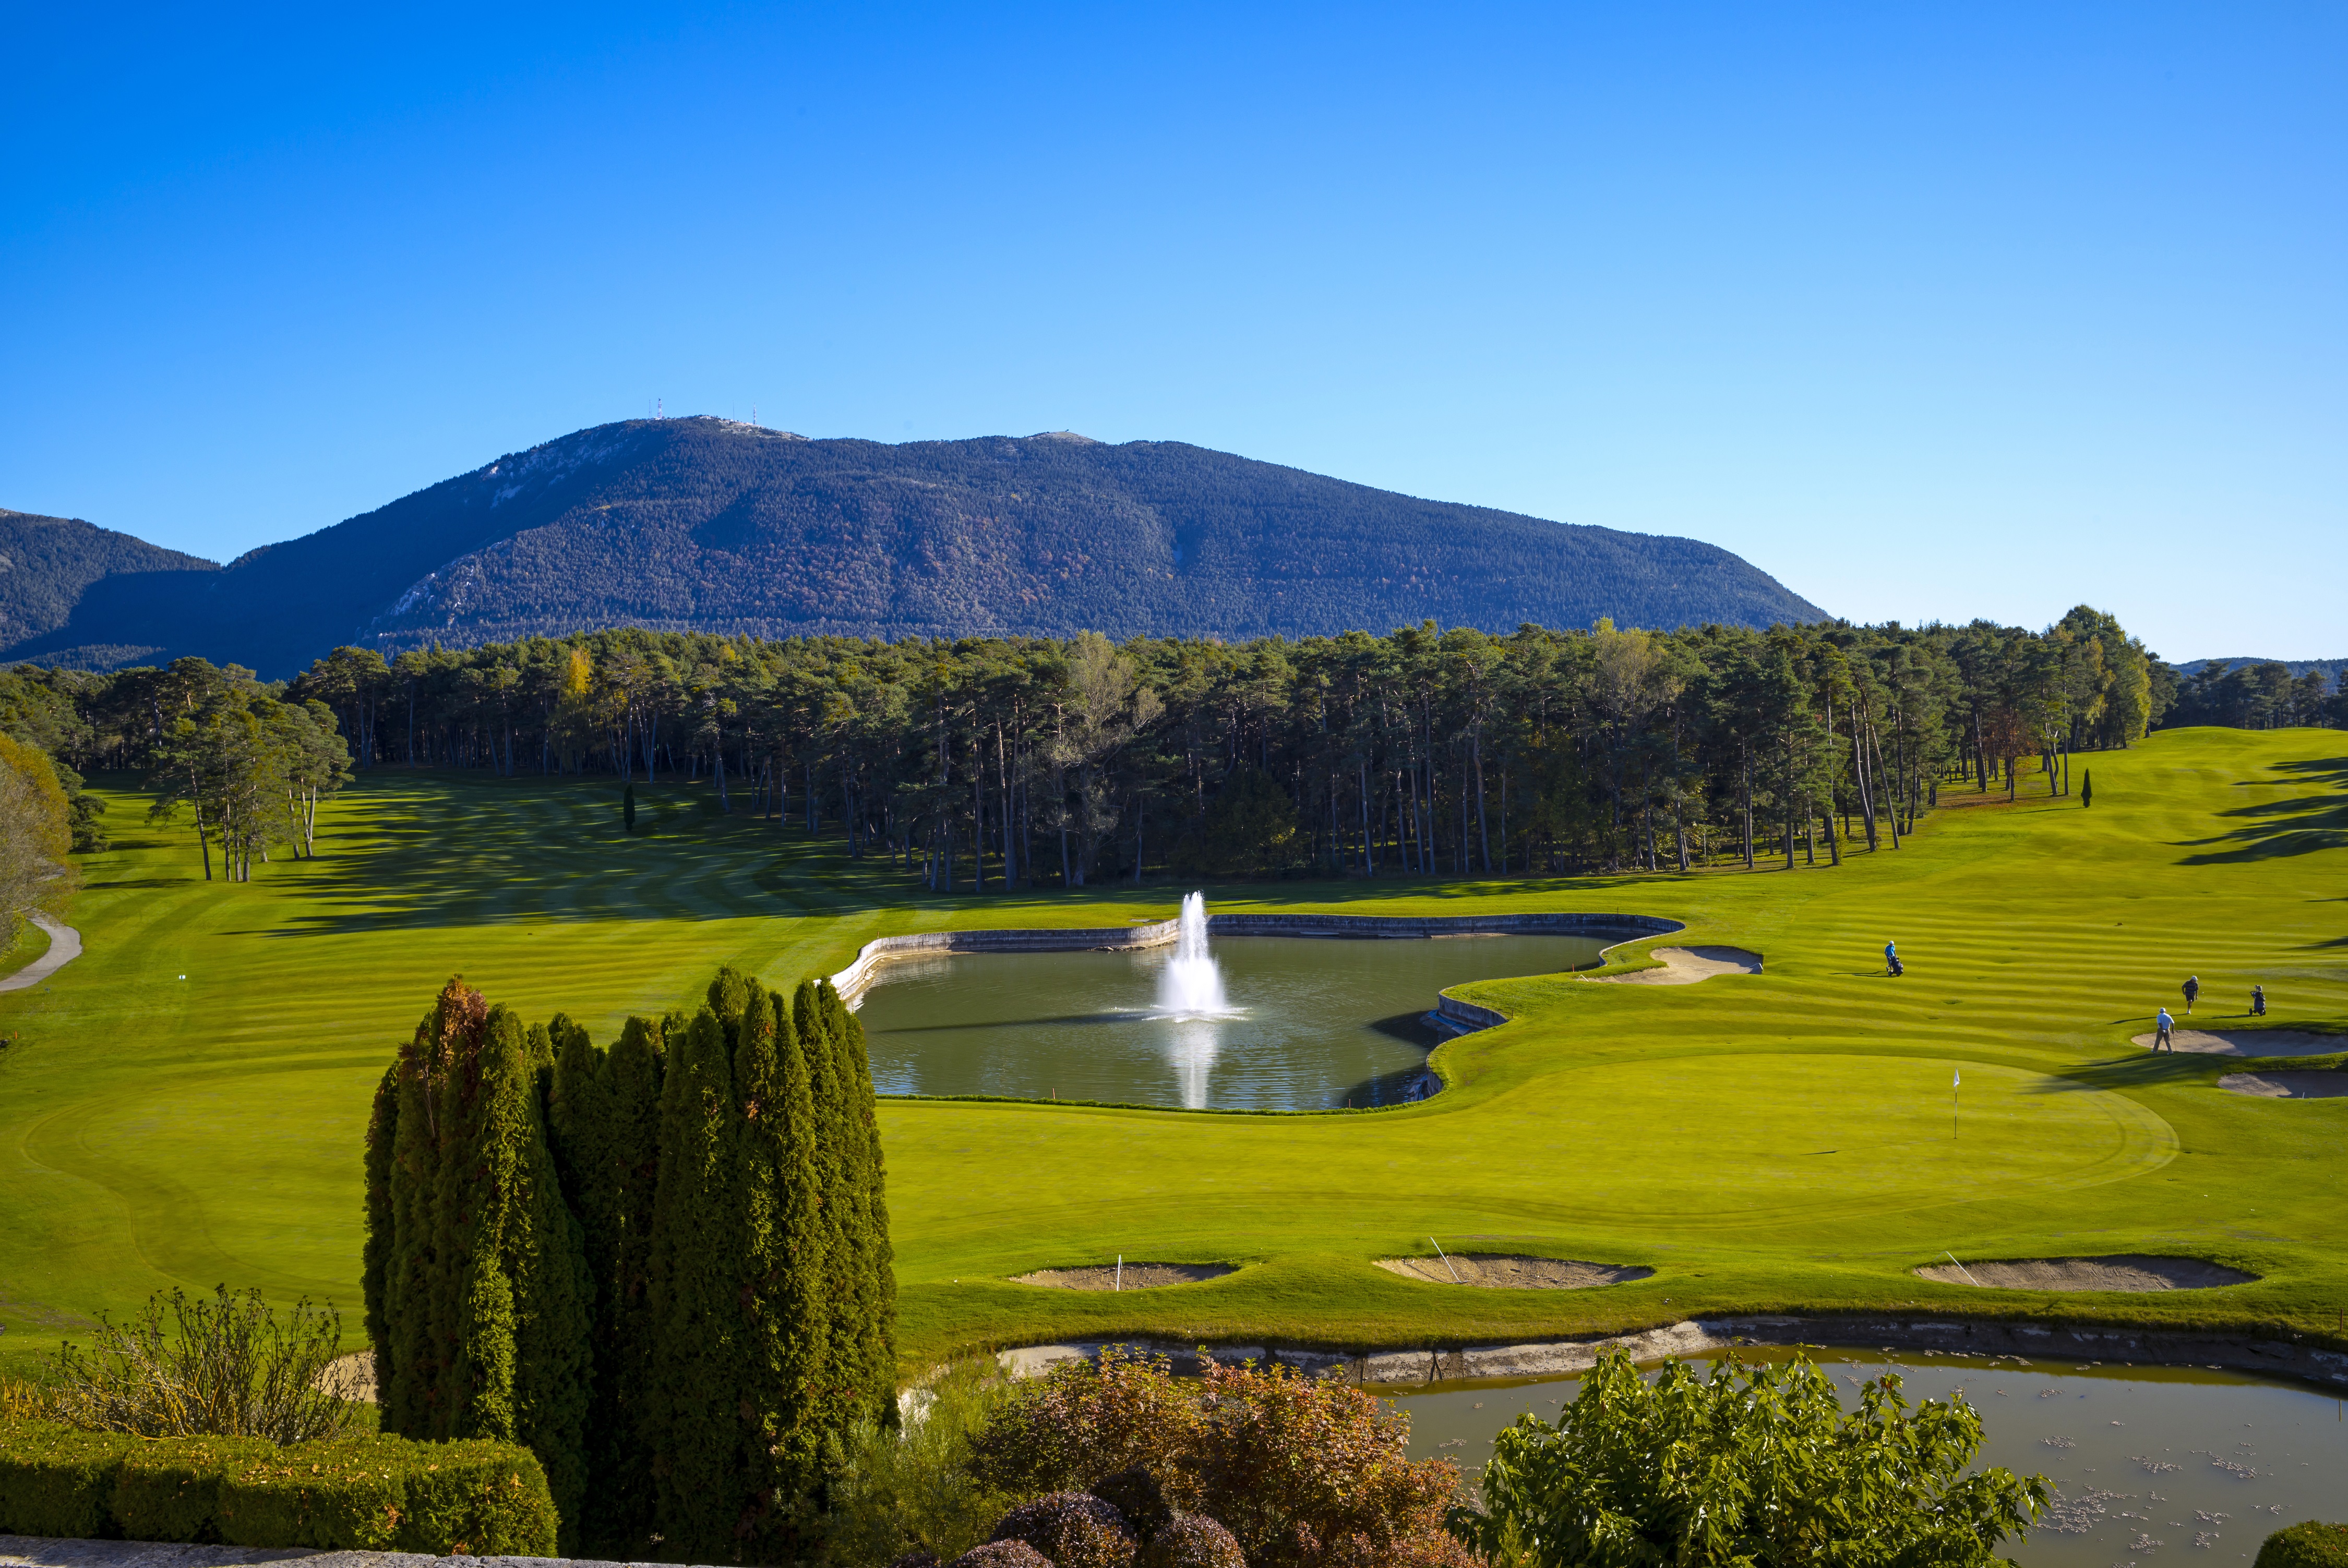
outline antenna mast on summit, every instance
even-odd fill
[[[663,400],[656,397],[654,416],[656,420],[664,418],[664,415],[663,411]]]

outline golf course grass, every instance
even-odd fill
[[[2347,1342],[2348,1222],[2338,1198],[2348,1101],[2260,1100],[2218,1088],[2244,1058],[2147,1054],[2128,1043],[2190,971],[2205,985],[2196,1025],[2233,1027],[2262,982],[2279,1029],[2348,1028],[2348,738],[2336,732],[2189,730],[2092,757],[2096,804],[1955,792],[1904,846],[1813,868],[1478,882],[1262,883],[1207,889],[1212,907],[1430,915],[1511,910],[1628,911],[1684,920],[1688,929],[1617,951],[1624,966],[1655,945],[1729,944],[1763,952],[1766,971],[1658,988],[1528,977],[1461,989],[1513,1020],[1442,1047],[1443,1095],[1381,1112],[1241,1115],[1004,1102],[896,1101],[881,1107],[908,1369],[962,1350],[1076,1335],[1167,1335],[1360,1348],[1544,1337],[1644,1327],[1707,1310],[1883,1308],[2292,1329]],[[452,971],[536,1020],[564,1009],[606,1041],[626,1015],[678,1006],[728,961],[778,983],[841,968],[874,936],[953,927],[1101,926],[1171,914],[1181,887],[943,896],[798,828],[712,814],[702,787],[638,784],[639,833],[622,835],[614,784],[378,771],[324,809],[318,860],[259,866],[251,884],[206,883],[186,831],[149,825],[134,791],[108,791],[117,848],[88,857],[71,912],[86,952],[45,983],[1,999],[0,1161],[0,1361],[24,1356],[160,1286],[244,1286],[335,1301],[356,1329],[362,1128],[375,1079]],[[2221,1290],[2116,1295],[1982,1291],[1913,1276],[1948,1252],[1962,1260],[2136,1254],[2204,1257],[2260,1276]],[[1591,1291],[1478,1290],[1401,1278],[1371,1260],[1429,1251],[1443,1246],[1653,1266],[1649,1278]],[[1243,1266],[1217,1280],[1118,1296],[1018,1286],[1008,1276],[1117,1257]],[[1908,974],[1883,974],[1884,940],[1897,938]]]

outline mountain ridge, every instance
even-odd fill
[[[1177,442],[1101,443],[1071,432],[897,444],[825,438],[699,416],[595,425],[496,460],[330,527],[247,552],[222,568],[115,575],[89,583],[67,622],[0,650],[0,658],[99,662],[91,653],[130,647],[166,657],[192,651],[285,675],[340,642],[397,651],[620,625],[778,636],[1138,635],[1299,636],[1436,620],[1504,632],[1527,620],[1581,626],[1604,614],[1627,626],[1818,620],[1825,613],[1734,554],[1694,539],[1632,534],[1398,494]]]

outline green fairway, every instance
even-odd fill
[[[2336,732],[2189,730],[2094,757],[2095,806],[2038,796],[1940,811],[1903,847],[1812,869],[1472,883],[1262,884],[1208,889],[1212,906],[1412,914],[1518,909],[1633,911],[1687,922],[1667,943],[1735,943],[1765,953],[1766,973],[1660,988],[1534,977],[1464,989],[1514,1020],[1442,1048],[1445,1094],[1401,1111],[1263,1117],[995,1102],[895,1102],[882,1105],[909,1367],[953,1350],[1077,1333],[1166,1334],[1363,1347],[1636,1327],[1704,1310],[1924,1304],[1938,1312],[2043,1312],[2132,1321],[2291,1325],[2332,1337],[2348,1286],[2348,1225],[2336,1196],[2348,1102],[2247,1099],[2215,1087],[2240,1059],[2147,1055],[2127,1043],[2191,971],[2206,987],[2194,1025],[2240,1025],[2255,980],[2286,1029],[2348,1026],[2348,737]],[[1170,913],[1180,887],[944,896],[798,829],[707,814],[695,786],[638,787],[645,827],[623,836],[613,784],[379,772],[325,809],[318,861],[261,866],[250,885],[203,882],[191,836],[144,826],[141,798],[112,794],[116,849],[89,857],[71,915],[86,954],[42,986],[1,999],[0,1162],[0,1355],[23,1356],[100,1309],[123,1310],[160,1286],[231,1284],[357,1305],[361,1134],[373,1081],[451,971],[536,1020],[566,1009],[606,1042],[627,1014],[677,1006],[727,961],[779,983],[840,968],[873,936],[954,926],[1106,925]],[[1974,1292],[1911,1276],[1947,1250],[1962,1259],[2135,1252],[2205,1256],[2263,1276],[2230,1289],[2127,1296]],[[1511,1250],[1655,1267],[1649,1279],[1592,1292],[1474,1291],[1396,1278],[1370,1259],[1427,1250],[1430,1234],[1457,1250]],[[1248,1265],[1216,1282],[1116,1296],[1028,1289],[1005,1276],[1117,1256]],[[1886,978],[1879,950],[1896,937],[1909,974]]]

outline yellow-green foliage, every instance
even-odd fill
[[[211,1540],[251,1547],[551,1556],[556,1548],[558,1517],[542,1471],[532,1453],[520,1446],[482,1440],[431,1444],[379,1435],[283,1447],[257,1440],[209,1438],[144,1440],[120,1434],[84,1432],[48,1422],[0,1423],[0,1532],[63,1537],[121,1536],[155,1541]]]
[[[2348,1568],[2348,1524],[2310,1521],[2279,1531],[2266,1537],[2253,1568]]]

